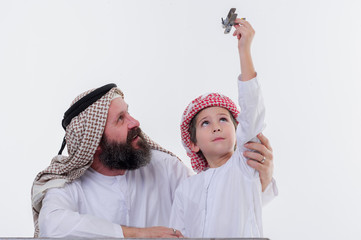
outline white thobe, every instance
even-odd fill
[[[211,168],[187,179],[183,181],[176,191],[171,214],[170,227],[175,228],[181,231],[185,237],[194,238],[228,238],[251,237],[262,237],[262,197],[265,203],[278,194],[276,185],[274,181],[269,185],[263,194],[260,180],[258,172],[246,164],[247,159],[242,154],[246,149],[243,145],[249,141],[257,141],[256,135],[264,129],[264,118],[265,112],[263,100],[258,82],[256,78],[245,82],[238,81],[239,96],[238,98],[241,112],[238,118],[239,124],[237,128],[237,147],[231,158],[223,165],[217,168]]]
[[[48,190],[43,201],[39,217],[39,223],[40,237],[124,237],[121,225],[136,227],[167,226],[169,222],[169,218],[175,190],[181,181],[191,174],[190,170],[182,163],[178,159],[160,151],[152,150],[152,158],[149,164],[137,170],[127,171],[125,175],[121,176],[105,176],[90,168],[85,173],[83,176],[62,188],[55,188]]]

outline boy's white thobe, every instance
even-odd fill
[[[185,237],[194,238],[228,238],[251,237],[262,237],[262,203],[271,199],[277,194],[277,189],[273,179],[263,194],[258,172],[246,164],[247,159],[242,154],[246,149],[243,145],[249,141],[259,141],[256,137],[264,128],[265,124],[264,122],[265,110],[263,99],[257,79],[255,78],[246,82],[238,81],[239,96],[238,98],[241,112],[238,118],[239,124],[236,131],[237,139],[237,149],[229,160],[223,166],[216,168],[211,168],[187,179],[182,182],[176,191],[171,214],[170,227],[180,230]]]

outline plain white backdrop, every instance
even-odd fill
[[[275,172],[280,194],[271,204],[264,208],[264,234],[271,239],[360,239],[361,197],[361,160],[359,147],[361,135],[361,69],[361,5],[358,0],[333,1],[321,0],[288,1],[284,0],[159,0],[93,1],[87,0],[52,1],[0,0],[0,132],[1,136],[0,199],[0,237],[32,237],[33,229],[30,196],[32,182],[38,172],[46,167],[59,150],[64,133],[61,127],[62,116],[74,98],[83,91],[113,82],[123,90],[132,115],[139,120],[144,131],[156,141],[179,156],[189,166],[189,161],[180,143],[179,124],[182,111],[192,99],[204,93],[218,91],[236,99],[236,79],[240,71],[236,38],[223,34],[219,18],[225,17],[231,7],[236,7],[240,17],[246,17],[256,30],[252,51],[255,65],[265,98],[267,127],[264,133],[271,141],[274,150]]]

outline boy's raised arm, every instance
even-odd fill
[[[236,24],[234,26],[236,29],[234,33],[233,32],[233,36],[237,36],[238,40],[238,47],[240,59],[241,76],[241,80],[243,81],[247,81],[253,79],[257,75],[255,71],[251,55],[251,45],[255,32],[251,25],[245,20],[238,18],[235,21]]]
[[[262,183],[262,191],[265,191],[266,189],[272,181],[273,169],[273,156],[272,149],[267,138],[265,138],[261,133],[256,136],[261,140],[261,143],[255,142],[246,144],[245,147],[251,149],[250,151],[243,151],[244,156],[253,160],[248,160],[247,163],[249,166],[259,171],[261,183]],[[255,34],[255,31],[249,22],[243,19],[237,18],[234,26],[236,29],[233,34],[233,36],[237,36],[238,42],[238,48],[240,60],[241,76],[241,81],[248,81],[252,79],[257,76],[253,63],[251,53],[251,45],[253,38]],[[273,187],[275,188],[274,195],[277,195],[277,187]],[[260,163],[263,158],[267,159],[264,163]]]

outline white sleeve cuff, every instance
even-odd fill
[[[113,225],[114,227],[114,232],[115,236],[120,238],[124,238],[124,233],[123,235],[122,227],[119,225],[115,224]]]
[[[277,196],[278,196],[278,188],[276,182],[274,178],[272,178],[272,180],[268,186],[266,187],[265,191],[262,192],[262,205],[264,206],[268,204],[270,202]]]
[[[240,81],[242,81],[242,76],[243,75],[239,74],[238,79]],[[257,74],[256,72],[256,77],[253,78],[249,80],[250,81],[255,80],[253,79],[257,79]],[[247,81],[247,82],[248,82],[248,81]]]

